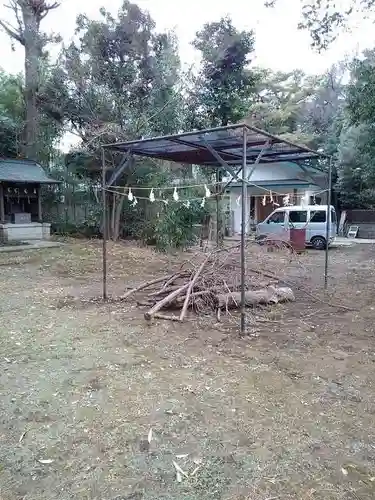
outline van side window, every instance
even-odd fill
[[[268,220],[268,222],[273,223],[284,223],[285,215],[285,211],[281,211],[279,212],[275,212]]]
[[[312,210],[311,215],[311,222],[318,223],[325,223],[326,221],[326,212],[325,210],[322,210],[314,212]]]
[[[307,221],[307,211],[290,211],[289,214],[289,222],[294,223],[306,223]]]

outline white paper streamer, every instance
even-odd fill
[[[190,208],[190,204],[191,205],[189,200],[188,200],[183,204],[186,208]]]
[[[134,197],[133,198],[132,206],[135,207],[138,203],[137,199],[138,198]]]
[[[273,198],[272,191],[270,191],[270,203],[273,203],[274,202]]]
[[[174,201],[176,201],[176,203],[179,199],[179,195],[178,195],[176,187],[174,188],[173,197]]]
[[[150,192],[149,198],[151,202],[154,202],[155,200],[154,189],[152,188]]]
[[[211,196],[211,193],[206,184],[204,185],[205,193],[205,197],[208,198]]]
[[[203,208],[204,208],[205,204],[205,202],[206,198],[203,198],[200,204],[200,207]]]
[[[262,205],[265,206],[266,204],[266,196],[264,196],[262,200]]]
[[[284,197],[283,198],[283,204],[284,206],[288,206],[290,203],[290,195],[288,194]]]
[[[127,196],[129,201],[133,201],[134,197],[132,192],[130,187],[128,191],[128,196]]]

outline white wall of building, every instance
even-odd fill
[[[242,192],[241,187],[235,187],[231,188],[230,195],[230,209],[233,213],[234,228],[234,232],[237,233],[241,232],[241,224],[242,216],[241,218],[242,211],[241,204],[242,198],[241,194]],[[246,202],[246,222],[247,220],[246,228],[247,233],[250,228],[250,196],[249,193]]]

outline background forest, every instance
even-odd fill
[[[299,69],[286,73],[255,66],[253,62],[256,41],[254,32],[237,30],[230,18],[218,19],[202,26],[192,43],[201,56],[201,66],[183,70],[178,51],[178,41],[173,32],[160,32],[150,15],[132,2],[125,0],[115,17],[102,7],[100,21],[82,15],[77,18],[74,41],[65,47],[58,35],[48,36],[43,32],[43,19],[60,4],[47,0],[9,0],[8,4],[14,15],[14,23],[0,22],[13,44],[22,44],[25,52],[25,72],[17,76],[0,71],[0,156],[8,158],[24,157],[37,160],[54,176],[64,181],[59,189],[45,191],[46,217],[53,221],[55,230],[95,235],[101,233],[100,182],[100,144],[153,135],[174,133],[194,128],[224,125],[244,120],[277,135],[282,135],[332,155],[335,159],[334,198],[340,208],[375,208],[375,49],[367,51],[354,60],[339,61],[324,74],[310,76]],[[124,196],[110,195],[110,217],[111,237],[141,237],[162,247],[183,245],[191,236],[191,228],[211,207],[192,202],[188,207],[177,204],[150,210],[150,204],[141,202],[135,208]],[[347,12],[337,12],[328,1],[300,1],[304,4],[300,28],[309,30],[313,48],[323,51],[355,11],[371,12],[375,7],[373,0],[354,0]],[[115,182],[121,186],[161,187],[191,179],[191,171],[164,162],[138,161]],[[67,134],[76,136],[76,146],[66,154],[59,149],[60,140]],[[57,60],[51,58],[48,50],[55,43],[60,47]],[[118,165],[122,158],[113,156],[113,166]],[[271,9],[275,1],[267,3]]]

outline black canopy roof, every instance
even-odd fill
[[[316,158],[324,155],[305,146],[295,144],[286,139],[268,133],[264,131],[246,124],[236,124],[227,126],[172,135],[141,139],[104,145],[104,147],[113,151],[126,152],[136,155],[177,162],[212,167],[222,166],[215,152],[230,166],[241,166],[243,162],[244,129],[246,129],[246,163],[250,164],[254,162],[261,152],[261,157],[257,162],[263,164],[286,161],[293,162]]]

